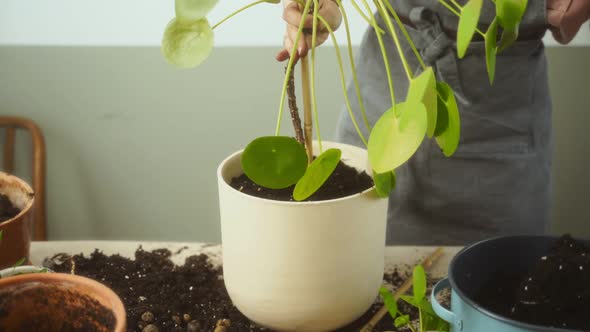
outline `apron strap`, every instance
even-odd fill
[[[451,86],[455,93],[456,97],[466,104],[471,104],[467,99],[462,90],[458,70],[457,59],[454,53],[453,42],[444,31],[440,21],[436,13],[430,9],[425,7],[413,7],[409,14],[409,18],[414,26],[419,31],[419,37],[414,41],[426,65],[432,66],[439,79],[445,82]],[[416,71],[421,73],[421,67]]]

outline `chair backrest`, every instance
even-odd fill
[[[44,137],[42,132],[38,125],[29,119],[13,116],[0,116],[0,127],[5,128],[6,134],[3,156],[3,168],[6,173],[14,173],[14,157],[16,130],[21,129],[27,130],[30,134],[32,139],[32,150],[33,154],[32,165],[32,186],[35,193],[35,204],[33,208],[33,223],[32,228],[33,240],[38,241],[47,241],[46,212],[45,186],[46,166],[46,151]]]

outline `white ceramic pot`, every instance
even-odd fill
[[[370,307],[377,295],[383,278],[387,203],[387,199],[377,198],[374,187],[358,194],[338,199],[316,202],[286,202],[263,199],[245,194],[229,186],[231,179],[242,174],[239,151],[223,161],[218,170],[223,256],[224,281],[232,301],[244,315],[261,325],[280,331],[327,331],[343,326],[357,319]],[[368,161],[366,150],[354,146],[325,142],[323,148],[338,148],[342,150],[342,161],[358,169],[367,171]]]

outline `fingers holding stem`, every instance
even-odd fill
[[[275,135],[280,135],[281,123],[282,118],[283,114],[285,101],[286,91],[289,79],[293,66],[295,62],[295,56],[290,56],[283,84],[279,108],[279,111],[276,128]],[[291,54],[295,54],[297,50],[297,45],[301,39],[303,34],[304,22],[306,16],[302,15],[294,44],[291,51]],[[306,0],[303,12],[307,13],[308,12],[312,2],[312,0]]]

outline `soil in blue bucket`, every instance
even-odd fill
[[[541,326],[590,331],[590,248],[576,241],[568,235],[564,235],[556,242],[546,256],[541,256],[532,269],[526,275],[508,274],[503,271],[498,273],[481,291],[476,297],[475,301],[490,311],[515,320]]]

